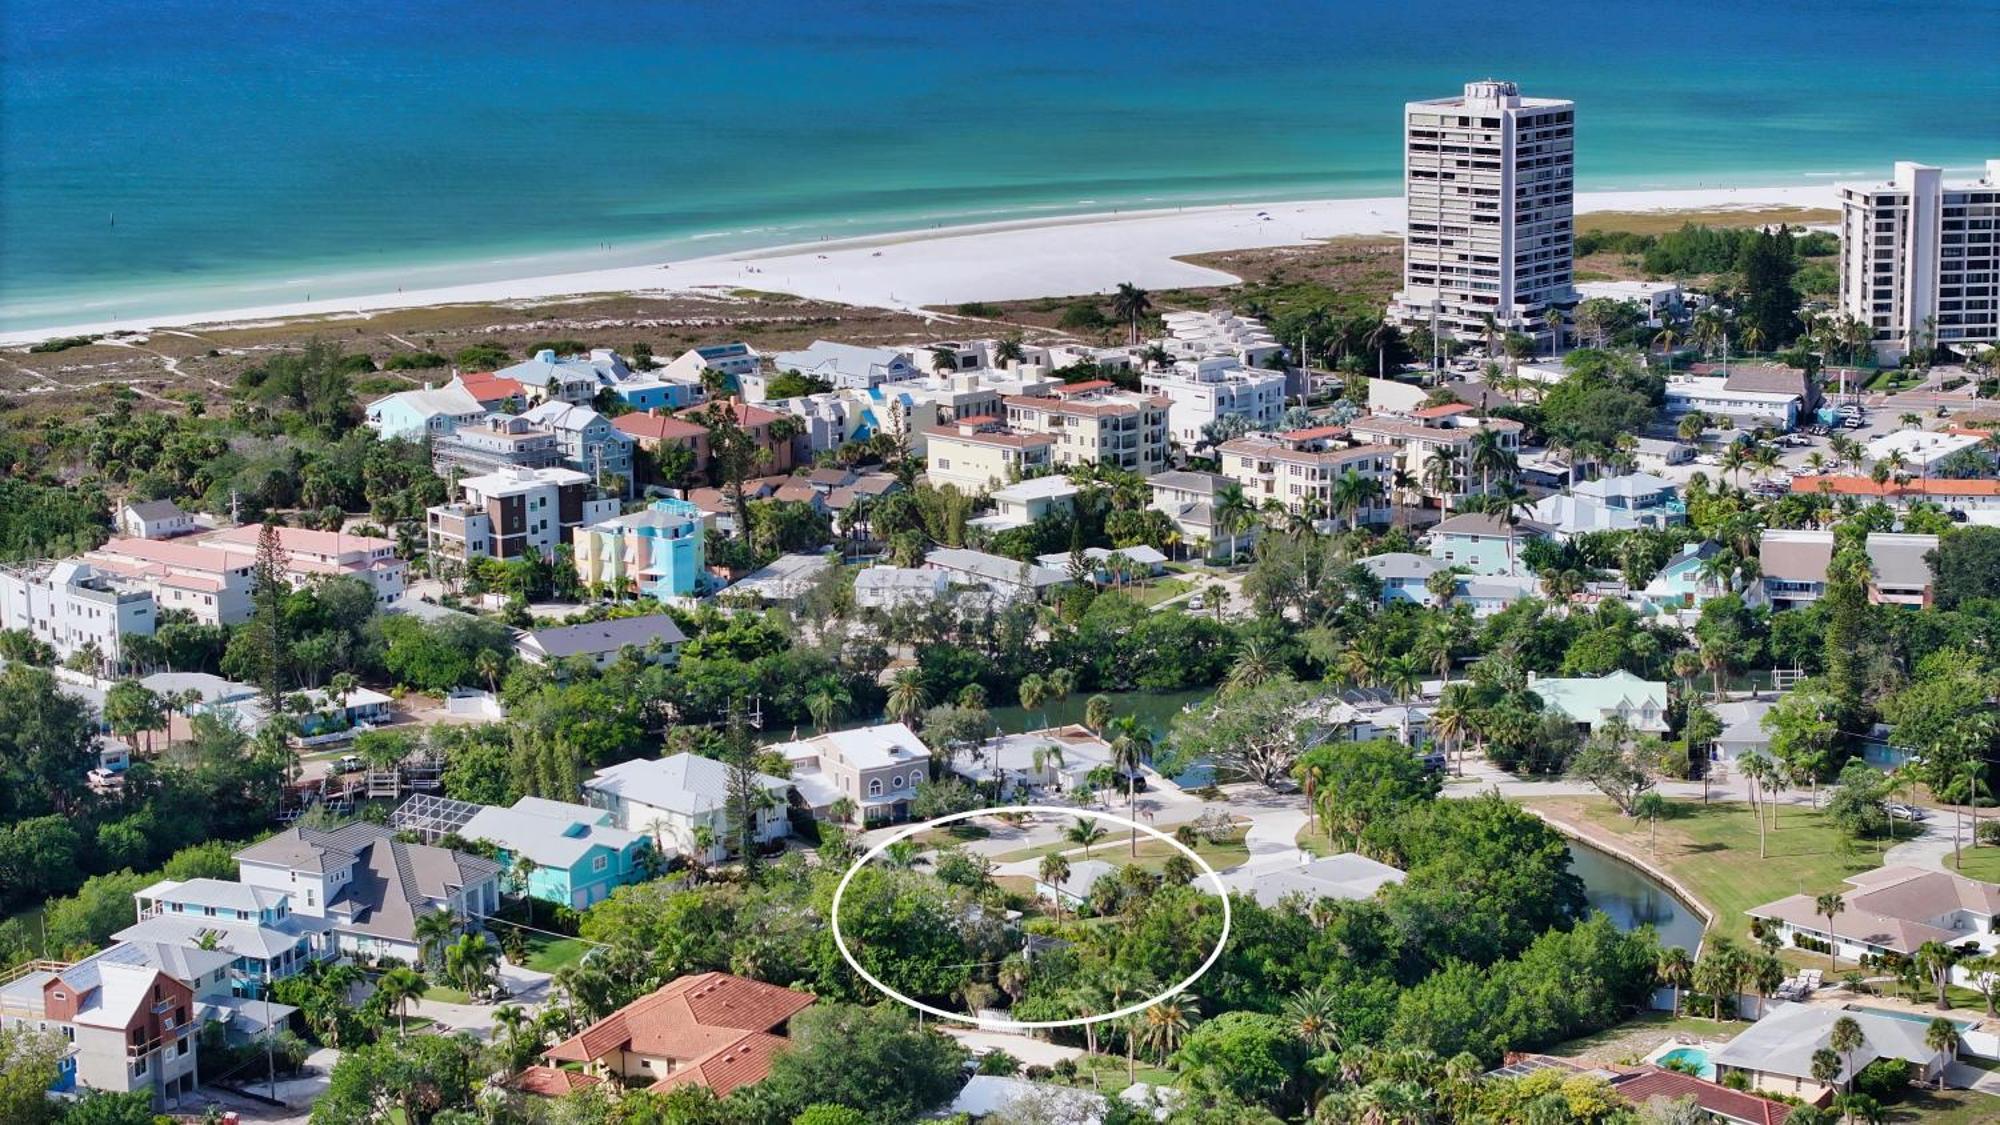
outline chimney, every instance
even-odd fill
[[[534,358],[538,361],[552,364],[556,362],[556,353],[551,349],[544,348],[536,352]]]

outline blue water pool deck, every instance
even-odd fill
[[[1844,1005],[1844,1010],[1868,1014],[1869,1015],[1925,1025],[1929,1025],[1936,1015],[1924,1012],[1871,1007],[1855,1004]],[[1982,1022],[1978,1019],[1966,1020],[1954,1019],[1949,1021],[1962,1033],[1978,1026]]]
[[[1697,1068],[1695,1076],[1708,1081],[1714,1081],[1716,1077],[1716,1067],[1709,1057],[1712,1044],[1687,1045],[1669,1042],[1647,1057],[1647,1061],[1663,1068],[1681,1070],[1686,1064]]]

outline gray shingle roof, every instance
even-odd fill
[[[599,622],[532,631],[525,639],[551,659],[580,655],[594,656],[604,653],[616,652],[628,645],[643,649],[656,640],[670,646],[684,643],[686,638],[672,617],[666,613],[638,617],[615,618]]]

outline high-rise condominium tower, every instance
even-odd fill
[[[1406,329],[1436,325],[1438,334],[1470,341],[1486,336],[1488,315],[1499,330],[1525,332],[1547,343],[1553,313],[1573,304],[1571,215],[1574,165],[1574,102],[1521,96],[1514,82],[1488,80],[1468,83],[1462,96],[1407,103],[1405,113],[1407,227],[1403,289],[1393,296],[1388,315]]]
[[[1890,182],[1842,185],[1841,310],[1871,327],[1879,355],[1892,360],[1925,343],[1966,352],[2000,341],[2000,160],[1988,160],[1983,179],[1962,183],[1947,183],[1939,167],[1897,161]]]

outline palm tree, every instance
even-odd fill
[[[573,1025],[584,1026],[601,1016],[605,1010],[611,985],[610,979],[593,958],[587,958],[561,967],[551,976],[550,987],[553,994],[560,995]]]
[[[1846,1088],[1851,1092],[1854,1078],[1853,1054],[1867,1044],[1866,1037],[1857,1021],[1850,1016],[1842,1016],[1834,1022],[1829,1035],[1829,1046],[1843,1057]]]
[[[1951,1009],[1948,992],[1953,969],[1962,956],[1956,947],[1933,940],[1922,943],[1915,952],[1914,959],[1918,972],[1929,978],[1936,991],[1936,1008],[1941,1011]]]
[[[1050,853],[1043,857],[1038,866],[1038,877],[1041,883],[1050,888],[1052,898],[1060,912],[1063,905],[1060,888],[1070,879],[1071,867],[1066,857],[1059,853]]]
[[[376,982],[376,991],[397,1017],[399,1038],[406,1030],[406,1018],[409,1005],[418,1000],[428,991],[429,985],[421,974],[406,966],[396,966],[384,973]]]
[[[1493,512],[1507,532],[1507,552],[1510,574],[1517,573],[1516,552],[1517,530],[1523,516],[1532,514],[1535,501],[1531,494],[1510,479],[1488,497]]]
[[[441,909],[418,916],[414,921],[413,932],[419,947],[419,961],[433,966],[441,962],[444,949],[458,934],[460,921],[456,914],[449,910]]]
[[[1676,427],[1676,435],[1683,443],[1693,443],[1698,441],[1707,428],[1707,418],[1699,411],[1691,411],[1681,417]]]
[[[1146,1009],[1143,1014],[1142,1035],[1158,1062],[1163,1065],[1179,1049],[1193,1023],[1194,1003],[1192,997],[1182,994],[1162,1000]]]
[[[534,1017],[521,1006],[512,1004],[498,1006],[493,1014],[495,1024],[507,1035],[508,1054],[517,1059],[527,1053],[522,1049],[530,1029],[534,1027]]]
[[[1107,831],[1093,820],[1078,817],[1074,824],[1063,831],[1066,842],[1080,846],[1083,850],[1086,862],[1090,857],[1090,848],[1105,837]]]
[[[1660,948],[1655,965],[1656,976],[1660,983],[1674,989],[1673,1012],[1675,1019],[1680,1017],[1682,992],[1690,980],[1694,962],[1686,950],[1678,945]]]
[[[1119,284],[1112,298],[1112,310],[1115,318],[1127,322],[1129,327],[1129,342],[1135,344],[1139,341],[1139,322],[1152,311],[1152,303],[1146,290],[1139,288],[1128,282]]]
[[[1142,767],[1152,756],[1154,748],[1151,732],[1135,717],[1127,715],[1113,721],[1112,728],[1117,732],[1110,745],[1112,767],[1125,774],[1128,793],[1128,818],[1135,822],[1131,830],[1130,853],[1136,859],[1137,834],[1136,817],[1136,782]],[[1088,842],[1086,841],[1086,859],[1088,855]]]
[[[994,364],[1004,369],[1011,364],[1025,361],[1025,352],[1020,334],[1016,332],[1003,337],[996,345],[993,355]]]
[[[929,349],[932,372],[940,374],[955,372],[958,368],[958,356],[955,348],[942,344],[933,346]]]
[[[497,679],[505,667],[504,661],[498,653],[491,649],[481,649],[475,656],[473,664],[475,673],[488,684],[489,692],[497,692]]]
[[[1839,892],[1826,892],[1815,897],[1815,912],[1816,916],[1825,918],[1828,922],[1829,952],[1832,959],[1831,971],[1838,972],[1838,939],[1833,930],[1837,916],[1845,909],[1844,897]]]
[[[1276,676],[1281,669],[1281,665],[1271,645],[1262,638],[1253,636],[1244,641],[1224,681],[1223,694],[1227,696],[1254,689]]]
[[[1481,493],[1489,492],[1493,474],[1497,471],[1504,473],[1511,470],[1514,460],[1512,454],[1503,446],[1500,431],[1489,428],[1481,428],[1473,437],[1470,447],[1469,468],[1481,474]]]
[[[916,669],[906,668],[897,673],[886,700],[886,710],[891,720],[907,724],[915,722],[922,714],[929,701],[920,675]]]
[[[1021,679],[1017,688],[1018,700],[1024,711],[1033,711],[1042,707],[1048,697],[1046,683],[1038,673],[1031,673]],[[1042,713],[1041,724],[1045,729],[1048,725],[1046,712]]]
[[[900,840],[890,844],[884,849],[883,864],[886,868],[893,870],[912,870],[926,863],[922,846],[913,840]]]
[[[1939,1068],[1937,1079],[1937,1089],[1943,1091],[1946,1072],[1950,1061],[1955,1060],[1960,1043],[1960,1036],[1956,1025],[1949,1019],[1938,1017],[1932,1019],[1927,1026],[1924,1040],[1926,1048],[1940,1054],[1948,1054],[1947,1065]]]
[[[1232,483],[1222,487],[1216,494],[1212,518],[1218,536],[1227,540],[1229,557],[1233,560],[1238,552],[1239,533],[1255,524],[1257,515],[1255,506],[1245,493],[1240,484]]]
[[[1340,1051],[1338,1017],[1343,1005],[1336,993],[1325,985],[1304,988],[1286,999],[1281,1010],[1282,1017],[1295,1036],[1309,1046],[1315,1055]]]
[[[499,951],[483,935],[467,933],[460,936],[458,940],[445,950],[446,975],[468,994],[477,996],[485,991],[496,977],[500,958]]]
[[[852,695],[838,676],[828,675],[816,680],[815,689],[806,699],[808,712],[818,732],[824,733],[832,728],[852,703]]]
[[[1822,1086],[1830,1088],[1838,1081],[1843,1066],[1840,1056],[1830,1048],[1818,1048],[1812,1055],[1810,1065],[1813,1079]]]
[[[1422,475],[1424,488],[1429,492],[1438,496],[1441,508],[1449,507],[1452,498],[1460,492],[1458,481],[1460,471],[1459,454],[1455,447],[1447,446],[1434,450],[1424,464]]]
[[[1111,720],[1113,704],[1107,695],[1097,694],[1087,700],[1084,713],[1084,725],[1094,733],[1101,734]]]

